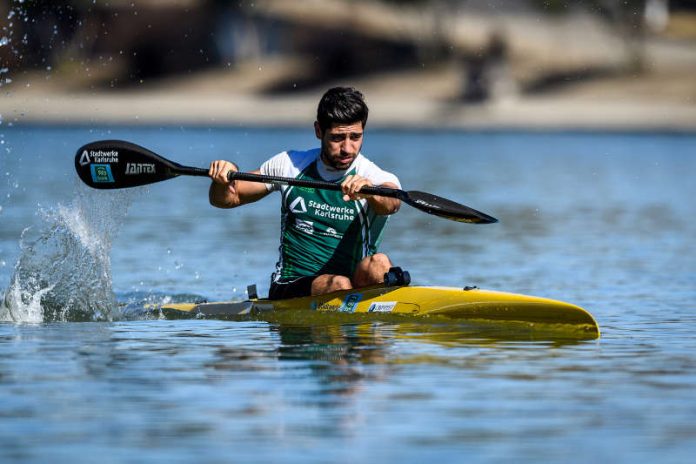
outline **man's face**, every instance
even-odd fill
[[[358,122],[347,124],[333,124],[327,131],[322,131],[318,123],[315,123],[315,131],[316,135],[321,141],[321,157],[324,163],[330,167],[339,170],[347,169],[355,159],[360,151],[362,144],[364,131],[362,122]]]

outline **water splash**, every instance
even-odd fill
[[[54,210],[40,210],[43,222],[36,240],[26,238],[31,232],[28,228],[23,234],[21,242],[22,253],[16,265],[12,279],[4,297],[4,305],[0,307],[0,319],[18,322],[28,322],[112,320],[119,317],[116,298],[112,289],[110,254],[113,239],[123,221],[134,196],[134,191],[100,192],[81,187],[76,198],[69,206],[59,205]]]

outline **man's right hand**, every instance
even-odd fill
[[[213,180],[209,190],[209,200],[212,205],[221,208],[234,208],[243,204],[254,202],[266,196],[269,192],[266,188],[265,184],[245,181],[228,181],[228,172],[239,172],[237,165],[231,162],[223,160],[212,161],[207,175]],[[260,174],[258,170],[251,173]]]
[[[208,174],[209,177],[216,183],[224,185],[231,184],[228,180],[228,171],[237,172],[238,168],[234,163],[224,160],[217,160],[211,162]],[[233,188],[233,182],[232,185]]]

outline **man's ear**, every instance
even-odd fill
[[[323,135],[320,125],[318,121],[315,121],[314,124],[315,134],[318,139],[322,139],[322,135]]]

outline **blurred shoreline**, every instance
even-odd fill
[[[664,131],[679,132],[696,132],[696,82],[690,73],[654,77],[650,73],[633,76],[610,76],[570,83],[552,91],[535,94],[516,93],[477,103],[461,101],[461,71],[456,64],[440,64],[416,71],[405,70],[360,76],[324,82],[321,86],[271,93],[259,89],[270,76],[279,76],[296,65],[285,63],[264,62],[251,64],[245,69],[213,69],[178,78],[162,79],[123,89],[103,89],[75,88],[71,76],[62,76],[58,73],[28,73],[4,87],[5,93],[0,100],[1,125],[43,124],[48,125],[174,125],[214,127],[223,126],[263,126],[310,127],[315,118],[316,106],[323,92],[333,85],[353,85],[365,93],[370,109],[369,127],[413,129],[506,130]]]
[[[378,78],[352,79],[327,84],[326,88],[335,85],[353,85],[365,93],[371,111],[369,122],[370,127],[416,129],[506,130],[668,131],[696,132],[696,105],[688,101],[683,103],[649,98],[629,99],[617,98],[611,87],[627,86],[630,82],[603,83],[613,98],[603,98],[594,90],[592,96],[565,91],[562,95],[512,98],[478,104],[464,104],[445,95],[426,95],[412,90],[419,80],[403,75],[387,77],[380,83]],[[315,118],[316,104],[325,88],[280,95],[260,95],[252,93],[229,93],[190,89],[180,85],[163,86],[145,91],[118,91],[114,92],[10,91],[0,100],[0,112],[5,126],[33,124],[50,125],[164,125],[205,126],[209,127],[232,126],[261,126],[310,127]],[[428,85],[439,86],[435,77]],[[224,81],[226,76],[208,77]]]
[[[352,85],[365,93],[370,109],[370,127],[479,130],[483,129],[696,132],[696,14],[672,14],[659,33],[618,14],[612,22],[581,9],[562,15],[545,15],[516,3],[517,12],[507,2],[469,2],[466,10],[433,1],[427,9],[376,2],[331,0],[299,0],[295,1],[263,0],[244,7],[204,8],[204,2],[192,11],[177,3],[140,9],[124,4],[85,10],[77,31],[57,47],[38,48],[45,56],[32,66],[1,69],[3,94],[0,103],[2,125],[44,124],[55,125],[118,125],[259,126],[311,127],[319,98],[327,88],[337,85]],[[184,40],[170,33],[186,26],[204,34]]]

